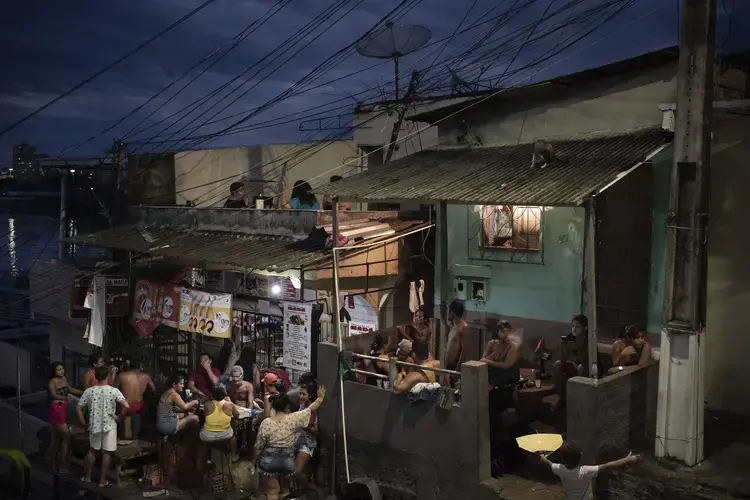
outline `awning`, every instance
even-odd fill
[[[249,272],[256,271],[282,272],[302,267],[309,269],[320,267],[332,260],[332,250],[311,248],[305,240],[282,236],[255,234],[243,234],[213,231],[190,231],[178,228],[160,227],[148,227],[149,233],[155,240],[147,243],[135,225],[126,225],[86,235],[79,235],[63,240],[68,243],[122,250],[168,258],[184,264],[198,267],[215,266]],[[342,253],[344,258],[365,251],[375,245],[430,227],[430,223],[414,220],[391,219],[387,220],[357,221],[341,226],[339,232],[351,240]]]
[[[511,146],[431,149],[416,153],[316,189],[318,195],[338,196],[341,200],[354,200],[378,202],[418,201],[423,203],[492,204],[554,206],[578,206],[590,196],[617,180],[623,172],[634,167],[668,145],[669,134],[660,128],[649,128],[627,133],[566,140],[550,140],[556,154],[565,161],[550,164],[544,169],[531,167],[533,144]]]

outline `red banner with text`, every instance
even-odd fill
[[[157,284],[147,280],[138,280],[135,287],[132,317],[133,324],[140,336],[146,336],[153,332],[159,325],[163,325],[178,329],[179,321],[179,310],[181,287],[170,284]]]

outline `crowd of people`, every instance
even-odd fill
[[[156,404],[153,421],[155,433],[163,437],[194,433],[203,444],[199,451],[196,466],[201,473],[206,471],[208,445],[215,443],[227,443],[232,461],[238,461],[238,442],[254,450],[252,458],[270,499],[280,498],[286,479],[295,477],[304,484],[312,477],[309,466],[318,446],[318,438],[316,413],[325,398],[325,390],[310,373],[300,374],[297,387],[290,390],[288,373],[281,366],[261,371],[254,362],[254,356],[246,350],[240,353],[235,351],[221,361],[230,363],[223,372],[216,368],[210,354],[201,353],[196,370],[187,378],[181,374],[174,374],[157,392],[157,385],[140,363],[127,361],[120,369],[113,368],[99,356],[91,356],[90,366],[81,378],[81,388],[73,388],[68,381],[62,363],[53,363],[48,387],[50,402],[48,415],[54,438],[52,450],[56,470],[66,474],[71,435],[68,419],[68,404],[75,404],[77,424],[88,431],[89,450],[86,456],[83,481],[91,482],[97,458],[101,460],[100,486],[107,486],[107,473],[117,448],[141,437],[141,420],[151,393]],[[253,424],[240,426],[241,414]],[[245,369],[251,376],[251,380],[245,380]]]

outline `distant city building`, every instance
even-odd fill
[[[40,176],[38,165],[38,159],[47,157],[48,155],[38,153],[36,147],[27,143],[22,143],[13,147],[13,155],[11,165],[13,177],[17,179],[30,180]]]

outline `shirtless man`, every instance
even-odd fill
[[[128,410],[121,417],[121,422],[123,426],[123,439],[130,441],[138,438],[140,430],[140,413],[144,404],[143,397],[146,389],[150,387],[152,391],[155,391],[155,385],[149,374],[145,373],[140,362],[137,363],[127,362],[120,373],[115,380],[114,386],[121,391],[129,405]],[[122,445],[128,444],[125,440],[118,443]]]
[[[458,370],[465,359],[464,342],[469,329],[468,323],[464,320],[465,308],[462,302],[458,300],[454,300],[449,304],[448,311],[448,321],[451,326],[446,343],[445,364],[446,368],[450,370]]]

